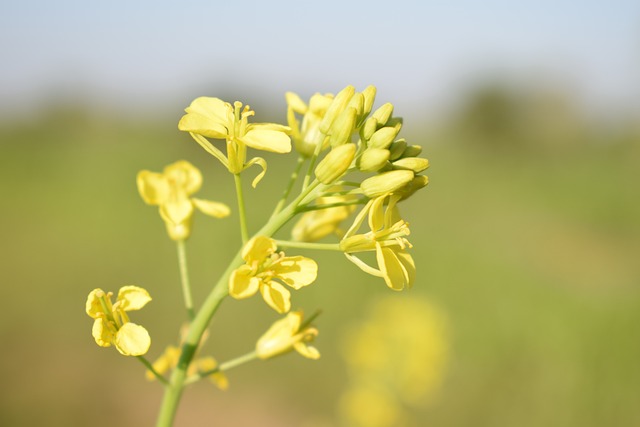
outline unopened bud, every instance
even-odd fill
[[[429,164],[428,160],[424,158],[414,157],[406,157],[393,162],[394,169],[398,169],[411,170],[415,173],[418,173],[428,168]]]
[[[378,124],[377,119],[371,117],[367,119],[362,127],[361,134],[362,139],[365,141],[369,141],[377,129]]]
[[[347,86],[336,95],[326,112],[320,125],[320,131],[325,134],[328,134],[330,128],[337,117],[346,107],[350,101],[355,92],[355,88],[352,86]]]
[[[406,148],[403,154],[403,157],[416,157],[420,155],[422,151],[422,147],[418,145],[411,145]]]
[[[376,86],[371,85],[366,88],[362,92],[364,99],[363,113],[363,117],[370,113],[374,103],[376,94]]]
[[[357,115],[356,109],[352,107],[348,107],[336,119],[331,128],[330,144],[333,148],[344,144],[350,141],[351,135],[355,127]]]
[[[376,148],[372,148],[364,151],[358,162],[358,167],[361,171],[366,172],[375,172],[380,170],[387,162],[389,160],[390,154],[389,150]]]
[[[390,103],[386,103],[377,109],[371,116],[376,119],[380,125],[385,125],[391,116],[393,112],[393,105]]]
[[[394,170],[371,177],[363,181],[360,186],[363,192],[367,197],[372,198],[396,191],[412,181],[414,174],[411,170]]]
[[[358,117],[361,117],[363,112],[364,104],[364,96],[360,93],[355,93],[349,102],[349,103],[346,108],[355,108]]]
[[[401,200],[407,199],[417,191],[424,187],[428,185],[429,181],[428,177],[423,175],[418,175],[406,185],[394,193],[401,197]]]
[[[343,175],[348,170],[355,155],[357,145],[349,143],[333,148],[318,165],[315,170],[315,173],[318,180],[324,184],[331,184]]]
[[[407,143],[404,139],[400,139],[396,141],[389,147],[390,153],[391,151],[390,159],[393,161],[398,159],[402,156],[404,152],[407,147]]]
[[[387,148],[393,141],[400,130],[393,127],[383,127],[375,132],[369,140],[368,147],[375,148]]]

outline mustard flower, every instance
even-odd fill
[[[259,290],[267,304],[279,313],[287,313],[290,309],[290,293],[279,281],[297,290],[312,283],[317,278],[317,263],[311,259],[301,256],[286,257],[283,252],[276,253],[277,247],[273,239],[263,236],[256,236],[247,242],[242,251],[242,258],[246,263],[232,272],[229,282],[229,294],[236,299],[242,299],[252,296]]]
[[[88,296],[86,303],[86,313],[95,320],[92,330],[92,334],[97,344],[102,347],[109,347],[113,344],[121,354],[129,356],[139,356],[144,354],[148,351],[151,342],[149,334],[145,328],[130,321],[126,312],[142,309],[151,299],[148,293],[145,289],[135,286],[125,286],[120,289],[115,303],[111,303],[112,292],[106,293],[101,289],[95,289]]]
[[[355,209],[355,205],[349,205],[339,206],[340,203],[346,203],[355,200],[356,196],[352,195],[339,195],[333,196],[320,197],[315,201],[318,206],[326,205],[335,205],[327,208],[309,211],[304,213],[293,227],[292,232],[293,239],[297,241],[312,242],[319,240],[331,234],[336,234],[341,238],[345,231],[340,229],[340,225]]]
[[[152,365],[155,371],[161,375],[163,375],[176,367],[178,363],[180,355],[180,348],[171,345],[168,346],[160,357],[154,361]],[[216,361],[213,357],[198,358],[192,361],[187,371],[187,375],[191,376],[201,372],[208,372],[216,369],[218,365]],[[222,372],[218,371],[208,375],[208,379],[221,390],[226,390],[229,385],[226,375]],[[155,376],[151,371],[147,370],[145,375],[148,380],[154,380]]]
[[[341,250],[345,253],[346,257],[365,272],[384,279],[388,287],[394,290],[400,290],[412,286],[415,280],[415,263],[405,249],[412,246],[405,237],[410,234],[408,224],[400,218],[396,205],[400,195],[386,194],[369,201],[358,215],[340,243]],[[367,251],[375,251],[378,268],[372,267],[353,254]],[[355,234],[362,224],[367,216],[370,231],[364,234]],[[384,204],[388,199],[388,205],[385,210]]]
[[[302,310],[288,313],[286,317],[275,322],[259,340],[256,345],[256,352],[259,358],[266,359],[291,351],[295,349],[299,353],[305,357],[312,359],[318,359],[320,355],[319,351],[308,343],[314,340],[318,333],[316,328],[307,326],[301,329],[303,316]]]
[[[144,170],[138,173],[137,184],[139,193],[146,204],[159,206],[160,214],[166,225],[167,232],[172,240],[184,240],[190,236],[192,217],[195,208],[208,215],[217,218],[223,218],[230,214],[229,208],[222,203],[196,198],[190,196],[199,190],[202,184],[202,176],[199,170],[190,163],[183,160],[167,166],[161,174]]]
[[[180,130],[189,132],[192,136],[204,149],[217,158],[232,174],[238,174],[248,167],[254,164],[260,165],[263,170],[253,182],[254,187],[264,174],[266,170],[266,162],[261,158],[254,158],[246,163],[246,146],[259,150],[280,153],[288,153],[291,149],[291,141],[288,134],[291,130],[289,127],[272,123],[248,123],[248,118],[256,114],[247,104],[244,108],[242,103],[237,101],[232,105],[218,98],[208,97],[198,97],[185,110],[187,114],[182,117],[178,126]],[[204,137],[226,140],[227,157],[210,143]]]

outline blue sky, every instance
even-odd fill
[[[71,98],[91,97],[95,102],[138,109],[187,100],[202,94],[210,95],[223,84],[254,88],[281,97],[283,92],[291,89],[307,96],[316,91],[337,91],[346,84],[378,86],[380,97],[397,102],[399,98],[410,104],[432,110],[450,104],[468,88],[485,79],[502,79],[512,85],[552,84],[567,91],[590,108],[605,110],[640,104],[640,1],[507,1],[489,0],[481,2],[407,1],[402,0],[358,2],[326,0],[321,2],[186,1],[171,3],[158,1],[102,2],[24,0],[0,5],[0,110],[36,108],[53,94],[62,93]]]

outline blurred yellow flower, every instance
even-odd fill
[[[263,236],[256,236],[247,242],[242,251],[242,257],[246,263],[238,268],[231,274],[229,282],[229,292],[231,296],[237,299],[247,298],[253,295],[259,290],[267,304],[279,313],[285,313],[289,311],[291,306],[290,299],[290,292],[281,284],[277,280],[297,290],[312,283],[317,277],[317,263],[311,259],[301,256],[285,257],[283,252],[276,253],[277,247],[273,239]]]
[[[396,205],[401,196],[390,194],[385,194],[369,201],[358,215],[340,243],[340,248],[345,254],[347,258],[368,274],[383,278],[390,289],[399,290],[412,286],[415,280],[416,269],[414,261],[405,249],[412,246],[405,237],[410,234],[408,224],[401,219]],[[353,253],[375,251],[378,268],[371,267]],[[370,231],[364,234],[355,234],[364,221],[367,216]],[[383,204],[388,201],[386,209]]]
[[[180,355],[180,349],[175,346],[168,346],[160,357],[154,361],[152,365],[154,369],[158,374],[163,375],[177,366]],[[214,370],[218,365],[216,361],[213,357],[206,357],[193,360],[189,366],[187,373],[189,376]],[[218,371],[208,375],[211,382],[216,385],[219,389],[224,390],[228,389],[229,384],[226,375],[222,372]],[[145,374],[148,380],[154,380],[156,377],[151,371],[147,370]]]
[[[202,184],[202,176],[199,170],[190,163],[183,160],[167,166],[161,174],[144,170],[138,173],[137,184],[139,193],[146,204],[159,206],[160,214],[166,225],[167,232],[172,240],[183,240],[189,237],[191,229],[192,216],[195,208],[208,215],[217,218],[222,218],[231,214],[228,206],[222,203],[195,198],[190,196],[199,190]]]
[[[94,289],[88,296],[86,303],[86,313],[95,320],[92,330],[92,334],[97,344],[102,347],[109,347],[113,344],[121,354],[129,356],[139,356],[144,354],[148,351],[151,342],[149,334],[145,328],[129,321],[127,311],[139,310],[149,302],[151,298],[145,289],[135,286],[125,286],[120,289],[115,303],[111,303],[112,292],[106,293],[101,289]]]
[[[256,345],[256,352],[259,358],[264,359],[268,359],[295,349],[299,353],[305,357],[312,359],[318,359],[320,355],[319,351],[314,347],[309,345],[309,342],[313,341],[318,334],[317,328],[307,326],[301,329],[303,316],[302,310],[288,313],[286,317],[275,322],[259,340]]]
[[[319,240],[331,234],[337,234],[340,238],[344,234],[344,230],[340,230],[339,225],[356,209],[355,205],[347,205],[343,206],[334,206],[305,212],[296,223],[292,230],[292,238],[297,241],[312,242]],[[333,196],[320,197],[316,201],[317,206],[332,205],[348,202],[356,199],[355,195],[339,195]]]
[[[340,411],[346,425],[354,427],[394,427],[410,422],[410,408],[420,407],[433,400],[443,382],[449,357],[449,329],[446,315],[441,309],[426,299],[415,295],[405,298],[394,295],[376,301],[369,309],[365,319],[347,327],[342,339],[342,350],[350,380],[347,388],[341,399]]]

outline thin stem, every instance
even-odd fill
[[[240,174],[234,174],[234,178],[236,190],[238,204],[240,223],[241,234],[243,245],[248,241],[248,233],[247,228],[245,207],[242,187],[242,183],[241,179]]]
[[[278,214],[284,206],[289,195],[296,181],[297,181],[300,170],[305,160],[304,156],[299,156],[297,162],[296,166],[291,176],[288,184],[282,196],[272,214],[272,217]]]
[[[276,240],[276,244],[280,247],[296,248],[309,249],[320,250],[341,251],[339,244],[321,243],[304,242],[290,241]]]
[[[361,204],[365,204],[369,201],[366,199],[358,199],[349,201],[318,205],[308,206],[310,205],[301,206],[296,210],[299,212],[304,212],[317,210],[321,210],[335,207],[346,206],[357,205]]]
[[[217,367],[211,370],[200,372],[199,373],[189,377],[185,380],[185,384],[190,384],[195,382],[212,374],[219,372],[225,372],[233,368],[249,362],[254,360],[258,357],[255,350],[251,352],[228,361],[221,364]]]
[[[136,356],[137,359],[142,363],[143,363],[148,370],[153,373],[154,376],[162,383],[166,386],[169,386],[169,383],[164,376],[157,372],[151,363],[143,356]]]
[[[187,371],[203,334],[222,301],[228,294],[228,286],[229,278],[234,270],[243,263],[241,248],[237,253],[208,296],[194,318],[189,327],[181,352],[179,361],[170,378],[170,385],[166,387],[157,422],[157,427],[168,427],[172,425],[185,384]],[[298,206],[306,202],[306,199],[315,197],[315,190],[321,191],[323,188],[318,180],[314,180],[298,197],[267,222],[255,235],[272,236],[284,225],[296,215]]]
[[[181,281],[182,290],[184,301],[188,316],[189,320],[192,321],[195,316],[192,299],[189,278],[187,265],[186,246],[184,240],[178,240],[177,242],[178,257]]]

